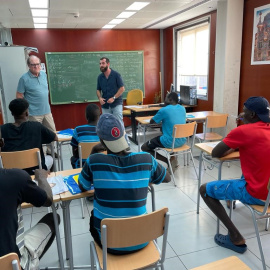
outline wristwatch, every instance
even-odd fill
[[[114,95],[113,99],[115,100],[116,98]]]

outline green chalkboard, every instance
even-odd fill
[[[55,105],[57,104],[80,103],[98,101],[96,96],[97,84],[97,78],[100,73],[99,64],[99,59],[102,57],[106,57],[110,59],[110,67],[120,73],[123,79],[125,87],[125,91],[122,98],[126,98],[127,92],[133,89],[140,89],[144,91],[144,55],[143,51],[105,51],[103,52],[45,52],[46,63],[50,93],[51,104]]]

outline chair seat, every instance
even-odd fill
[[[170,148],[161,148],[159,149],[166,150],[168,152],[175,152],[186,151],[190,149],[190,146],[189,146],[185,144],[183,146],[176,148],[173,149],[173,150]]]
[[[258,205],[248,205],[258,212],[261,212],[262,213],[264,209],[264,206]],[[270,207],[269,205],[267,212],[265,213],[270,214]]]
[[[130,116],[131,114],[131,110],[123,110],[123,113],[122,111],[123,116]]]
[[[197,135],[196,133],[196,138],[197,138],[203,141],[212,141],[219,140],[223,139],[223,136],[219,135],[221,134],[215,133],[206,133],[205,139],[204,137],[204,133],[198,133]]]
[[[107,257],[107,269],[110,270],[125,270],[140,269],[143,267],[149,266],[156,263],[160,259],[160,255],[153,241],[151,241],[146,247],[142,249],[137,252],[125,255],[116,255],[108,254]],[[99,260],[101,266],[103,269],[103,259],[102,250],[95,242],[95,245]]]

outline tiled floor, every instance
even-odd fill
[[[249,210],[239,202],[233,214],[233,219],[236,225],[247,240],[248,250],[242,255],[216,245],[213,238],[216,230],[216,218],[204,203],[201,200],[200,214],[196,214],[197,186],[197,180],[193,167],[183,166],[183,160],[179,158],[180,166],[176,172],[176,176],[177,188],[170,183],[155,186],[156,196],[156,209],[167,206],[171,214],[169,228],[168,242],[165,266],[165,270],[180,270],[189,269],[233,255],[237,256],[253,270],[258,270],[262,269],[259,251],[251,217]],[[80,204],[78,200],[71,202],[71,219],[74,261],[75,265],[90,265],[90,249],[89,244],[92,239],[89,232],[89,214],[92,209],[92,203],[88,202],[85,207],[86,218],[82,220]],[[46,212],[47,208],[36,208],[32,209],[25,209],[24,214],[25,226],[29,227],[35,224]],[[58,266],[58,260],[56,244],[55,241],[41,261],[41,267],[52,266]],[[260,224],[261,237],[267,265],[270,266],[270,233],[264,230],[264,224],[263,220]],[[229,168],[226,164],[223,165],[222,176],[223,179],[234,178],[240,177],[241,173],[239,162],[232,162]],[[209,170],[208,168],[203,174],[203,183],[217,179],[217,169]],[[71,148],[65,145],[63,150],[64,164],[64,169],[70,169],[71,167],[69,160],[71,153]],[[65,252],[65,247],[63,229],[63,223],[60,223],[60,230],[63,252]],[[132,143],[131,147],[132,151],[137,151],[138,147]],[[221,233],[227,233],[224,227],[221,223],[220,229]],[[148,208],[151,212],[151,201],[149,197],[148,202]],[[198,156],[198,151],[194,150],[194,155]],[[62,211],[58,209],[58,212],[62,218]],[[195,162],[198,170],[198,161],[196,158]]]

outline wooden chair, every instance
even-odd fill
[[[16,253],[10,253],[1,257],[0,258],[0,269],[5,270],[21,270],[20,263],[18,256]]]
[[[250,211],[251,213],[254,226],[258,244],[261,257],[261,259],[263,267],[262,269],[265,270],[267,269],[265,261],[264,254],[262,247],[262,245],[259,232],[257,221],[259,220],[266,219],[266,221],[265,230],[269,230],[268,229],[270,214],[270,205],[269,207],[270,199],[270,188],[269,190],[270,184],[270,178],[269,180],[268,187],[267,187],[269,191],[268,190],[268,195],[264,206],[256,205],[252,205],[244,204]]]
[[[139,105],[143,104],[143,91],[139,89],[134,89],[132,90],[131,90],[127,93],[126,104],[127,105]],[[131,111],[127,109],[128,110],[123,110],[123,116],[131,117]]]
[[[162,151],[166,156],[168,161],[169,167],[173,181],[174,185],[176,186],[175,178],[174,175],[172,167],[170,162],[170,158],[173,156],[177,157],[181,154],[185,155],[186,154],[190,154],[191,158],[197,178],[198,178],[198,174],[196,170],[193,156],[192,151],[193,149],[195,136],[197,127],[197,123],[195,122],[190,122],[190,123],[174,125],[173,132],[173,141],[172,148],[156,148],[155,151],[155,158],[156,156],[157,151]],[[175,139],[180,138],[187,138],[189,142],[189,136],[192,136],[191,145],[184,144],[183,146],[176,148],[175,147]]]
[[[101,223],[101,235],[103,250],[97,244],[92,241],[90,244],[91,268],[93,270],[96,263],[96,269],[108,270],[111,269],[123,270],[140,269],[150,269],[160,267],[163,269],[163,264],[165,260],[169,219],[168,208],[164,208],[146,215],[143,215],[129,218],[103,219]],[[134,253],[123,255],[113,255],[107,253],[107,248],[118,248],[137,245],[145,243],[146,242],[150,243],[144,248]],[[163,235],[162,251],[160,251],[155,240],[153,240]]]
[[[230,256],[232,257],[225,258],[208,264],[194,268],[190,269],[193,270],[229,270],[251,270],[251,268],[250,268],[237,257],[235,256]]]
[[[216,116],[210,115],[206,117],[206,121],[204,123],[204,131],[205,132],[196,134],[196,138],[201,142],[208,141],[217,141],[223,139],[225,135],[228,117],[228,114],[222,114],[218,115],[214,115]],[[213,129],[217,129],[218,128],[223,128],[223,133],[222,135],[213,131]],[[207,131],[211,130],[210,131],[210,132]]]
[[[84,167],[83,166],[83,160],[86,160],[90,154],[92,150],[92,148],[96,145],[100,143],[101,142],[81,142],[80,144],[79,142],[78,153],[79,151],[79,156],[80,168]],[[84,199],[82,198],[80,199],[81,203],[82,218],[85,218],[84,205]],[[105,153],[107,152],[102,152]]]
[[[40,151],[37,147],[32,149],[22,151],[6,152],[1,152],[0,155],[0,167],[5,169],[16,168],[22,169],[29,168],[37,166],[41,169],[42,167],[41,162]]]

